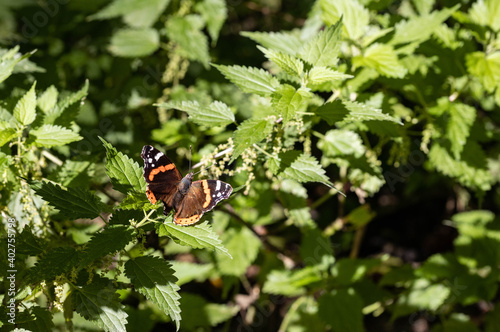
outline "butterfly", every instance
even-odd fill
[[[175,212],[173,219],[174,223],[184,226],[191,225],[199,221],[204,213],[213,209],[221,200],[229,198],[233,188],[228,184],[219,180],[203,180],[193,181],[193,173],[191,172],[184,177],[180,173],[173,162],[162,152],[150,145],[145,145],[142,150],[141,156],[144,161],[144,171],[143,175],[148,185],[146,192],[149,201],[153,204],[160,200],[164,203],[164,214],[168,215],[173,208]]]

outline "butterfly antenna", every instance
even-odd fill
[[[191,153],[191,146],[190,144],[189,153],[189,172],[191,172],[191,156],[192,158]]]

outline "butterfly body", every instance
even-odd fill
[[[163,201],[164,205],[164,214],[168,215],[173,208],[175,212],[173,220],[176,224],[187,226],[195,223],[201,218],[204,213],[213,209],[221,200],[229,198],[233,188],[228,184],[219,180],[201,180],[193,181],[194,173],[188,173],[184,178],[174,165],[162,152],[149,145],[143,147],[141,155],[144,161],[144,177],[148,185],[146,194],[151,203],[154,204],[159,200]]]

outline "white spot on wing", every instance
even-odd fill
[[[163,154],[164,153],[159,152],[154,156],[156,157],[154,157],[157,162]]]
[[[217,180],[216,185],[216,191],[219,191],[221,186],[221,181]]]
[[[152,162],[152,158],[149,158],[148,161],[150,164]]]
[[[217,192],[217,197],[220,197],[221,195],[220,191],[218,194]]]

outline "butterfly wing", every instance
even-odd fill
[[[229,198],[233,188],[227,183],[217,180],[200,180],[192,182],[192,183],[188,191],[184,197],[175,208],[176,212],[174,216],[174,223],[185,226],[196,223],[201,218],[204,213],[213,209],[221,200]]]
[[[143,175],[148,185],[146,193],[149,200],[153,205],[159,200],[163,201],[164,205],[164,213],[168,214],[172,207],[171,201],[177,190],[178,183],[181,181],[182,177],[180,173],[173,162],[168,158],[162,152],[150,145],[147,145],[143,147],[141,155],[144,161],[144,171]]]

